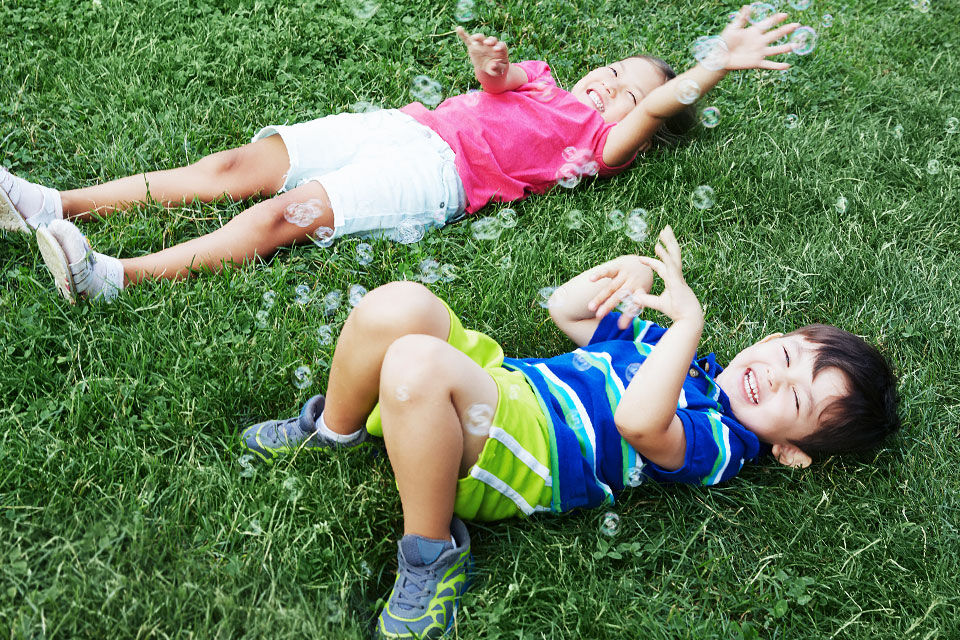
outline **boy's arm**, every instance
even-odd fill
[[[731,70],[756,68],[780,70],[789,68],[789,64],[771,61],[766,57],[791,52],[795,45],[791,43],[775,46],[769,46],[775,41],[791,33],[798,27],[800,23],[792,23],[770,30],[774,26],[786,19],[787,14],[779,13],[748,27],[746,23],[751,8],[745,5],[720,35],[728,52],[725,68],[718,70],[710,70],[699,64],[652,91],[622,120],[609,132],[603,151],[603,161],[609,166],[618,166],[627,161],[650,140],[664,121],[687,106],[676,97],[677,89],[695,81],[701,96],[709,91]]]
[[[633,294],[637,304],[660,311],[671,319],[672,323],[629,383],[614,413],[614,421],[621,435],[640,453],[650,461],[667,470],[680,469],[685,461],[686,438],[682,422],[676,414],[679,396],[691,362],[695,355],[703,327],[703,313],[698,300],[683,278],[680,248],[671,229],[668,225],[660,234],[656,254],[661,259],[641,258],[644,263],[660,276],[664,283],[664,291],[658,296],[647,293]]]
[[[642,262],[640,257],[635,255],[624,255],[581,273],[557,289],[548,302],[551,317],[557,326],[579,347],[588,344],[601,320],[625,298],[635,292],[649,292],[653,279],[653,271]],[[626,329],[634,316],[639,312],[639,307],[629,304],[619,320],[620,329]]]
[[[528,81],[527,76],[523,69],[510,63],[506,45],[493,36],[485,37],[480,32],[469,36],[463,27],[458,26],[455,31],[467,48],[469,56],[474,67],[476,78],[486,93],[500,93],[515,89]]]

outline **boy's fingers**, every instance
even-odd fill
[[[641,263],[649,267],[660,277],[665,280],[664,276],[667,269],[666,265],[660,260],[644,256],[640,256]]]

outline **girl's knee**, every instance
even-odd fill
[[[242,164],[243,156],[243,148],[235,148],[214,153],[203,158],[192,165],[197,169],[204,172],[211,179],[221,179],[232,176],[238,172]]]
[[[418,283],[403,281],[385,284],[367,293],[353,311],[352,315],[368,329],[380,335],[404,336],[408,334],[426,334],[430,336],[446,338],[449,331],[449,314],[438,298],[424,286]]]

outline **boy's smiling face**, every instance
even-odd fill
[[[772,334],[737,354],[729,364],[716,378],[716,382],[727,395],[733,412],[737,420],[764,442],[773,445],[791,445],[790,441],[798,441],[816,431],[825,408],[847,393],[847,383],[843,374],[835,368],[822,369],[814,379],[813,373],[817,346],[801,335]]]
[[[638,58],[628,58],[591,71],[574,85],[571,92],[580,102],[598,111],[605,121],[611,123],[619,122],[647,95],[666,81],[663,72],[646,59]]]

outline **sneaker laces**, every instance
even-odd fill
[[[395,595],[394,605],[409,611],[423,608],[423,601],[428,599],[430,594],[427,590],[428,583],[434,575],[429,566],[415,566],[407,564],[398,588],[394,591]]]

